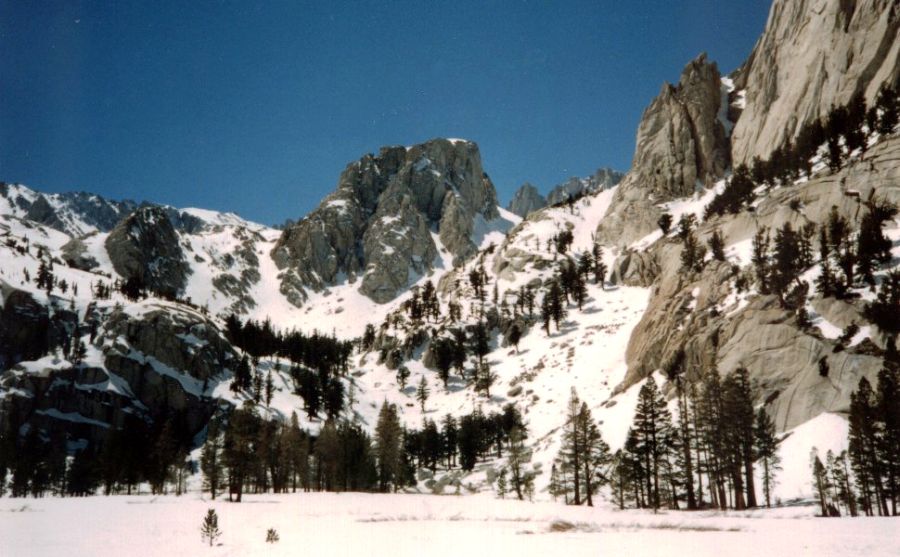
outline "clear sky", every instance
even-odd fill
[[[44,191],[86,190],[107,196],[237,212],[247,218],[271,224],[304,215],[332,190],[346,164],[387,144],[411,144],[435,137],[459,137],[476,141],[503,204],[526,179],[545,191],[570,175],[586,175],[602,165],[628,170],[640,114],[666,81],[676,81],[683,66],[703,50],[727,73],[742,64],[765,25],[769,0],[470,1],[308,2],[192,2],[104,2],[0,1],[0,180],[23,183]]]

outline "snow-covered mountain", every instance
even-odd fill
[[[847,150],[841,169],[829,169],[824,145],[814,154],[809,174],[755,187],[753,200],[734,213],[706,214],[706,207],[733,182],[732,160],[772,153],[771,133],[749,138],[745,119],[783,105],[801,75],[786,67],[805,58],[790,55],[807,42],[784,43],[777,53],[766,47],[785,24],[785,2],[776,2],[763,37],[745,66],[728,77],[702,55],[687,65],[677,86],[666,84],[642,116],[632,168],[622,180],[599,188],[579,180],[579,196],[572,203],[527,210],[523,219],[501,208],[474,141],[437,139],[411,147],[386,147],[347,166],[334,190],[312,213],[281,231],[227,213],[112,201],[87,194],[41,194],[21,185],[0,184],[0,421],[66,438],[72,451],[99,442],[131,419],[153,424],[177,414],[195,444],[202,443],[209,419],[248,397],[229,388],[243,353],[225,334],[228,315],[269,323],[277,330],[329,334],[342,341],[374,337],[355,344],[341,386],[356,399],[344,412],[372,430],[383,401],[397,403],[405,425],[516,405],[528,427],[539,491],[546,488],[570,391],[574,387],[600,420],[603,436],[614,449],[623,446],[640,385],[652,376],[672,393],[662,368],[680,353],[689,381],[706,371],[747,368],[757,389],[755,405],[765,409],[788,438],[781,447],[785,470],[779,494],[788,498],[807,492],[808,449],[843,448],[849,397],[861,377],[876,377],[886,336],[862,317],[862,306],[876,296],[870,287],[855,285],[852,296],[839,300],[808,290],[799,303],[811,325],[755,284],[751,245],[758,230],[825,223],[833,209],[856,230],[867,199],[900,203],[900,136],[871,133],[865,150]],[[883,26],[876,5],[841,13],[850,23],[817,31],[835,45],[857,44],[840,33],[882,41],[874,72],[860,69],[866,94],[898,80],[896,11]],[[541,301],[564,267],[601,250],[606,280],[588,281],[581,304],[567,300],[568,316],[545,330],[540,317]],[[482,322],[488,328],[487,352],[452,371],[445,387],[436,370],[436,346],[460,331],[470,336]],[[285,418],[305,407],[289,359],[276,355],[259,361],[260,372],[272,375],[275,389],[269,412]],[[693,214],[695,240],[703,245],[715,234],[723,239],[721,261],[708,252],[686,272],[677,221]],[[758,92],[762,56],[777,56],[784,98]],[[883,227],[892,244],[889,259],[872,274],[877,282],[900,263],[900,224],[892,219]],[[801,95],[793,109],[807,120],[826,117],[820,105]],[[488,389],[476,389],[469,375],[480,359],[494,377]],[[425,315],[413,311],[423,292],[435,286],[438,311]],[[491,479],[495,462],[485,462],[467,480],[477,486]],[[800,278],[812,285],[823,269],[812,263]],[[414,397],[422,379],[432,392],[423,406]],[[871,56],[846,62],[853,71],[870,65]],[[665,213],[673,219],[672,231],[662,231],[657,223]],[[302,416],[302,425],[316,432],[322,421]],[[851,322],[861,326],[851,339],[839,339]],[[843,91],[830,96],[837,103],[850,102]],[[400,386],[397,371],[402,367],[410,375]],[[73,357],[73,342],[85,348]]]

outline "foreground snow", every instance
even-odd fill
[[[315,494],[249,496],[244,504],[205,501],[196,494],[180,497],[121,496],[74,499],[0,499],[0,554],[37,556],[248,555],[388,555],[400,556],[519,555],[641,555],[848,555],[895,555],[900,533],[892,519],[815,519],[813,507],[806,506],[739,513],[688,512],[651,513],[603,508],[567,507],[557,503],[527,503],[497,500],[487,495],[463,496]],[[216,509],[222,534],[217,547],[210,548],[201,541],[199,527],[206,510],[211,507]],[[275,528],[281,537],[277,544],[265,544],[267,528]]]

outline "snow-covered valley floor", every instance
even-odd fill
[[[896,518],[824,519],[814,517],[815,507],[805,506],[743,512],[661,512],[619,511],[604,504],[596,508],[568,507],[558,503],[532,503],[496,499],[489,495],[457,496],[310,493],[306,494],[246,496],[244,503],[212,502],[195,493],[180,497],[125,496],[78,498],[0,499],[0,556],[86,556],[309,555],[473,556],[478,555],[608,555],[769,556],[773,555],[862,556],[898,555],[900,532]],[[212,549],[201,540],[200,525],[208,507],[216,509],[222,535]],[[267,529],[276,528],[281,540],[273,544],[265,543]]]

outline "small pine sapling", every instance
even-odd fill
[[[221,532],[218,527],[218,519],[217,514],[214,509],[209,509],[203,521],[201,529],[202,538],[204,541],[208,541],[210,548],[220,536]]]

